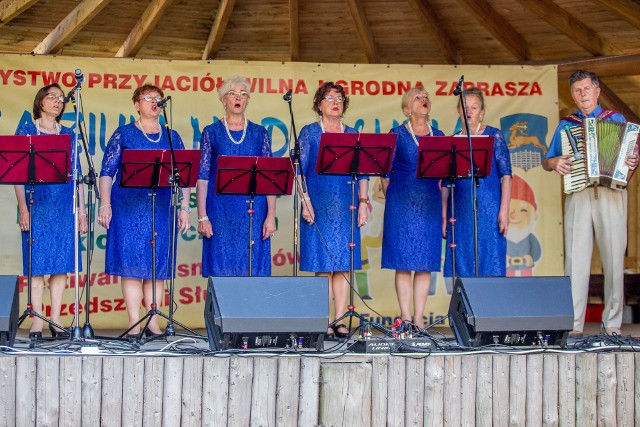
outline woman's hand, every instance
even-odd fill
[[[310,199],[305,198],[302,202],[302,218],[311,226],[314,222],[315,218],[315,214],[312,203],[311,203]]]
[[[179,231],[183,234],[184,234],[188,231],[190,227],[191,219],[190,213],[182,209],[180,209],[178,219],[178,223]]]
[[[271,215],[267,215],[267,216],[263,224],[262,231],[262,239],[265,240],[274,236],[275,236],[276,230],[276,226],[275,217]]]
[[[100,207],[98,211],[98,223],[108,230],[110,225],[110,222],[112,218],[112,213],[111,204],[105,204],[101,206]]]
[[[29,211],[26,209],[22,210],[21,208],[18,223],[19,227],[21,231],[29,231]]]
[[[358,227],[362,227],[363,226],[368,222],[369,214],[369,205],[368,203],[363,201],[364,202],[359,202],[358,207],[358,214],[357,223]]]
[[[79,232],[82,236],[88,232],[88,218],[86,213],[79,213]]]
[[[508,231],[509,221],[509,214],[508,209],[500,209],[498,217],[498,222],[499,230],[500,234],[506,235]]]
[[[213,234],[212,227],[212,225],[209,219],[204,219],[206,220],[198,221],[198,233],[206,238],[211,238]]]

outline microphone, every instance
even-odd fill
[[[66,104],[73,100],[75,100],[74,95],[74,93],[76,90],[75,86],[64,98],[63,103]]]
[[[157,106],[160,108],[165,108],[166,105],[169,100],[171,100],[171,96],[167,96],[167,97],[157,102]]]
[[[292,89],[289,89],[285,94],[284,96],[283,94],[283,99],[288,102],[290,102],[292,98]]]
[[[82,69],[76,69],[75,72],[75,76],[77,84],[80,84],[84,82],[85,80],[85,78],[81,70]]]
[[[456,96],[460,95],[462,92],[462,91],[464,84],[464,75],[462,75],[453,93]]]
[[[570,131],[570,127],[566,124],[563,128],[568,138],[571,147],[574,154],[574,159],[577,160],[581,160],[583,157],[582,153],[579,150],[577,141],[574,136]]]

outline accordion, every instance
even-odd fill
[[[570,154],[573,165],[572,172],[563,176],[564,192],[568,194],[580,191],[593,184],[601,185],[615,189],[621,189],[625,188],[632,174],[625,162],[627,157],[633,154],[640,130],[640,125],[629,122],[624,123],[609,121],[600,121],[594,118],[586,118],[581,126],[565,127],[561,133],[563,155]]]

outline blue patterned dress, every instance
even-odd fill
[[[441,208],[441,196],[438,179],[420,179],[416,177],[417,172],[418,148],[412,136],[403,124],[390,131],[398,136],[394,153],[389,185],[386,193],[381,268],[409,271],[431,272],[440,270],[442,245]],[[433,136],[443,136],[444,132],[433,128]]]
[[[305,220],[300,219],[300,270],[314,272],[325,272],[348,271],[350,267],[350,251],[348,246],[351,234],[351,212],[349,208],[352,202],[351,195],[350,176],[319,175],[316,171],[322,129],[318,122],[303,127],[300,133],[299,138],[301,149],[301,171],[306,180],[307,189],[315,214],[314,224],[308,224]],[[354,270],[361,270],[360,229],[355,225],[354,241],[356,245],[354,249]],[[358,133],[355,129],[345,126],[344,133]],[[358,196],[356,187],[356,206]],[[368,179],[366,176],[358,179]],[[357,222],[357,209],[355,218]]]
[[[122,153],[124,149],[169,149],[168,132],[163,127],[161,139],[156,143],[149,141],[135,125],[135,122],[118,128],[110,138],[104,154],[100,176],[115,177],[111,193],[111,206],[113,214],[107,236],[105,272],[110,275],[147,280],[152,279],[152,248],[150,244],[152,229],[152,201],[149,195],[152,190],[145,188],[126,188],[120,187],[122,171]],[[155,213],[156,249],[156,280],[166,280],[170,278],[170,233],[173,216],[171,205],[171,188],[161,187],[156,190]],[[183,142],[177,132],[172,131],[172,141],[175,149],[184,149]],[[160,134],[146,134],[152,139],[156,140]]]
[[[216,190],[218,155],[247,156],[272,156],[271,146],[266,128],[248,121],[246,136],[241,144],[235,144],[228,138],[224,124],[220,120],[204,128],[201,138],[201,156],[199,174],[199,180],[209,180],[206,203],[207,211],[213,230],[212,238],[203,238],[202,264],[203,276],[248,276],[248,238],[249,228],[248,206],[249,195],[217,195]],[[253,250],[252,257],[252,276],[271,276],[271,252],[270,239],[262,240],[262,228],[268,212],[266,196],[255,196],[252,229]],[[238,142],[241,138],[243,131],[230,130],[233,139]]]
[[[506,237],[499,233],[498,216],[501,198],[501,178],[505,176],[511,176],[512,172],[509,151],[502,132],[497,128],[486,126],[483,135],[494,136],[494,151],[490,175],[485,178],[479,179],[480,185],[477,189],[478,216],[478,268],[479,276],[506,276]],[[455,194],[455,205],[456,275],[460,277],[475,277],[473,214],[471,207],[471,179],[461,179],[456,181]],[[451,250],[447,245],[444,272],[445,276],[450,277],[452,273],[451,258]],[[451,241],[451,232],[449,223],[447,234],[447,244]]]
[[[32,276],[38,276],[56,274],[63,274],[75,271],[73,252],[74,252],[74,218],[73,209],[74,183],[71,179],[65,184],[47,184],[34,186],[32,214]],[[23,275],[28,275],[28,231],[22,231]],[[34,123],[24,123],[18,129],[15,135],[37,135],[37,130]],[[73,131],[66,127],[61,127],[60,134],[72,135]],[[25,197],[29,204],[29,196],[27,192],[29,186],[25,185]],[[72,154],[74,141],[73,135],[70,144]],[[78,254],[80,270],[81,268],[80,249]]]

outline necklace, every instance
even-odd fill
[[[411,124],[411,120],[407,120],[408,127],[411,135],[417,147],[419,145],[418,140],[416,137]],[[431,134],[432,133],[432,129],[430,125],[427,122],[427,126],[429,130],[429,131],[427,134],[427,136]]]
[[[239,141],[236,141],[232,136],[228,127],[227,122],[226,116],[222,119],[228,137],[231,141],[232,142],[237,145],[241,144],[245,138],[247,129],[247,122],[248,124],[246,117],[244,117],[244,123],[243,132],[241,137]]]
[[[321,129],[322,133],[324,133],[326,132],[324,127],[322,119],[321,118],[319,122]],[[343,133],[344,131],[344,126],[341,119],[340,120],[340,133]]]
[[[156,140],[151,139],[147,134],[144,129],[142,125],[141,120],[138,120],[138,124],[143,134],[147,140],[153,143],[158,143],[160,140],[162,136],[162,131],[160,131]]]
[[[40,127],[40,119],[36,119],[35,122],[36,129],[37,133],[37,135],[40,135],[41,134]],[[55,132],[56,136],[57,135],[60,133],[61,127],[57,122],[54,122]]]
[[[482,125],[482,123],[479,123],[477,127],[476,128],[476,129],[472,135],[478,135],[478,133]],[[465,134],[467,133],[464,133],[464,128],[460,133],[464,135]]]

